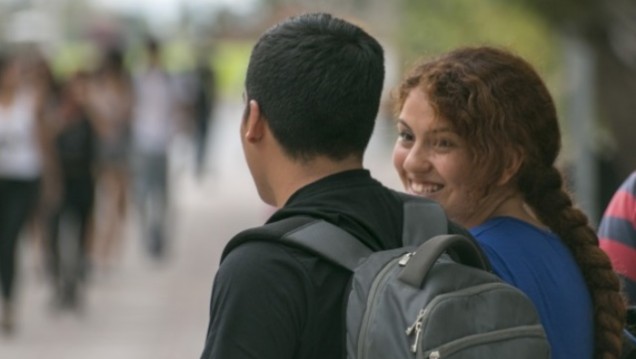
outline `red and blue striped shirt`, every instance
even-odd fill
[[[598,234],[600,242],[600,247],[607,253],[611,260],[615,270],[620,276],[623,282],[624,291],[628,298],[630,305],[636,305],[636,172],[633,172],[624,182],[614,195],[607,208],[600,224]]]

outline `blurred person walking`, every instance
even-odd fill
[[[17,269],[18,241],[27,219],[34,209],[38,198],[41,181],[50,161],[50,140],[41,116],[43,93],[36,88],[27,86],[15,55],[3,53],[0,57],[0,260],[0,282],[2,293],[2,313],[0,319],[0,327],[6,333],[12,333],[15,327],[15,293],[14,289]]]
[[[198,179],[202,179],[208,169],[206,166],[208,144],[210,133],[209,129],[214,119],[214,113],[216,102],[216,76],[213,68],[206,59],[199,59],[198,63],[191,76],[191,82],[190,117],[192,118],[194,151],[195,155],[195,174]]]
[[[62,90],[59,103],[54,115],[56,122],[53,129],[56,162],[59,166],[57,172],[60,192],[59,201],[50,215],[49,240],[49,259],[54,291],[54,303],[56,307],[77,309],[81,304],[80,283],[85,278],[89,265],[88,244],[92,229],[95,185],[96,134],[86,107],[88,74],[84,72],[78,72],[70,77]]]
[[[96,211],[99,215],[94,223],[95,227],[92,246],[92,251],[98,261],[108,266],[113,259],[114,252],[120,250],[122,240],[124,236],[124,223],[127,213],[130,176],[129,170],[130,150],[131,115],[133,100],[132,79],[125,66],[122,50],[115,48],[106,51],[103,56],[102,62],[92,77],[89,83],[89,100],[88,104],[98,137],[97,147],[98,165],[98,189],[96,201]]]
[[[135,200],[139,210],[140,232],[149,254],[157,260],[165,255],[170,227],[168,213],[169,207],[169,189],[168,156],[172,139],[176,131],[181,111],[180,93],[173,77],[163,66],[161,60],[161,45],[154,39],[148,39],[146,43],[146,66],[134,75],[134,100],[132,126],[132,142]]]
[[[52,139],[51,130],[54,123],[52,115],[57,107],[60,88],[60,83],[54,74],[48,58],[36,48],[24,54],[20,54],[20,65],[22,69],[23,78],[21,86],[37,93],[40,100],[39,110],[41,114],[41,122],[48,139]],[[43,177],[50,180],[42,181],[39,199],[27,220],[26,237],[33,243],[42,271],[46,271],[46,257],[47,253],[46,240],[48,229],[49,215],[59,196],[59,188],[55,187],[59,184],[55,179],[56,161],[46,161],[45,163],[50,164],[46,170]],[[53,158],[53,151],[46,157]],[[51,141],[51,150],[53,145]]]

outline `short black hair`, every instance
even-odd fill
[[[384,77],[384,66],[383,49],[377,41],[359,27],[325,13],[312,13],[289,18],[271,28],[262,35],[254,47],[250,58],[245,84],[248,100],[256,100],[274,135],[289,156],[295,159],[308,160],[321,154],[335,160],[341,160],[352,155],[362,157],[371,136],[379,107]]]

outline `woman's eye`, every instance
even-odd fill
[[[408,132],[404,131],[399,131],[398,133],[398,137],[400,141],[409,141],[409,142],[414,140],[414,138],[412,134]]]
[[[445,149],[449,148],[454,147],[454,143],[451,141],[447,139],[439,139],[435,141],[434,140],[434,145],[436,148]]]

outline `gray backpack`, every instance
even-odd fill
[[[351,287],[347,304],[347,359],[439,359],[466,359],[489,358],[541,359],[550,357],[550,347],[533,303],[519,290],[501,280],[487,270],[489,263],[474,240],[460,235],[448,235],[448,221],[442,209],[434,201],[405,201],[404,248],[373,252],[347,232],[325,221],[315,220],[283,236],[283,241],[309,250],[353,272]]]

